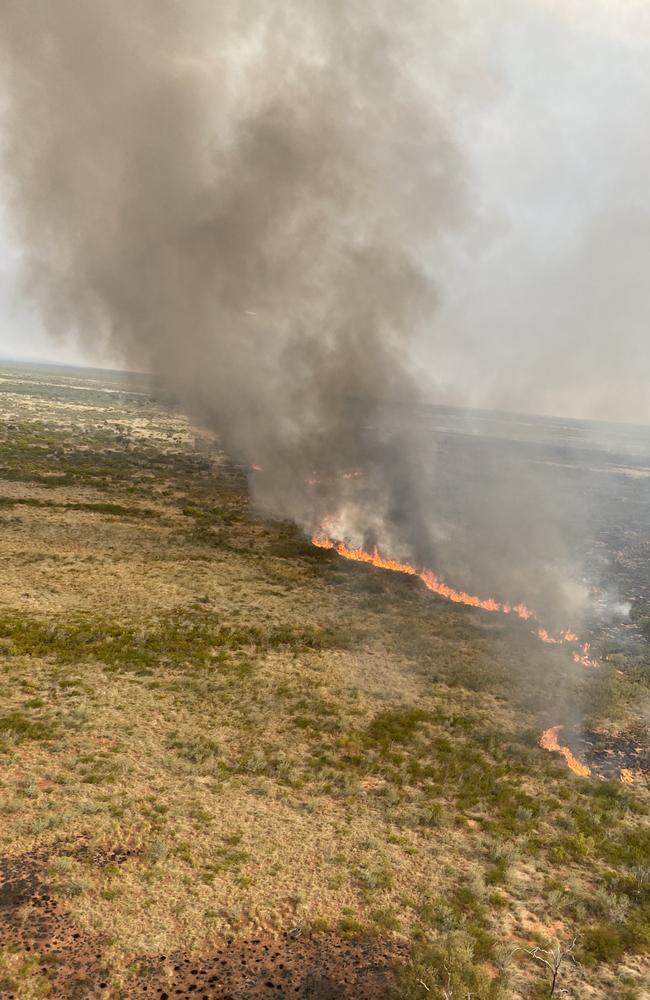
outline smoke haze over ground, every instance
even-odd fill
[[[133,4],[19,3],[5,5],[4,40],[9,61],[9,167],[18,233],[27,251],[26,277],[52,331],[72,329],[92,341],[103,333],[128,365],[144,366],[170,379],[177,397],[195,415],[213,424],[237,456],[275,470],[266,480],[264,501],[283,513],[306,518],[299,484],[318,468],[324,481],[337,469],[356,466],[368,457],[363,428],[386,397],[405,398],[414,392],[405,365],[408,338],[432,315],[436,292],[418,262],[425,244],[464,214],[464,175],[448,124],[412,78],[410,52],[423,29],[435,40],[438,28],[416,4],[409,19],[398,18],[395,4],[181,4],[157,0]]]
[[[503,159],[478,169],[477,156],[510,101],[513,123],[524,120],[518,97],[508,90],[509,62],[520,59],[519,77],[530,80],[525,47],[538,28],[552,46],[576,35],[587,55],[597,50],[602,34],[577,5],[560,14],[551,4],[530,3],[508,28],[509,5],[364,2],[236,3],[96,0],[85,5],[67,0],[5,0],[0,11],[0,48],[5,96],[4,161],[9,226],[20,249],[25,294],[37,303],[50,334],[74,333],[92,351],[98,345],[126,365],[149,370],[169,381],[178,400],[192,417],[214,427],[237,459],[264,467],[252,482],[259,505],[313,530],[325,514],[339,514],[344,530],[461,577],[463,586],[499,587],[510,600],[531,596],[553,610],[582,601],[578,567],[571,564],[578,522],[568,500],[560,502],[550,481],[494,453],[473,456],[476,483],[467,485],[460,510],[436,493],[439,467],[455,457],[432,453],[427,436],[395,416],[395,408],[419,398],[501,404],[504,398],[523,408],[565,407],[586,366],[596,370],[585,391],[609,415],[626,416],[602,375],[612,360],[615,380],[628,378],[611,340],[622,319],[607,296],[613,280],[624,294],[631,279],[623,264],[612,278],[608,250],[613,233],[623,249],[631,232],[642,249],[648,233],[631,197],[622,204],[601,200],[614,181],[590,192],[597,209],[559,256],[553,226],[522,253],[534,257],[530,270],[516,277],[521,252],[488,182]],[[647,349],[640,338],[641,293],[628,300],[625,329],[641,353],[628,384],[644,379]],[[552,327],[530,308],[532,283],[559,302]],[[510,267],[515,287],[507,300],[490,297],[492,271]],[[472,300],[467,303],[465,276],[480,256],[485,262]],[[524,365],[517,349],[524,321],[529,331]],[[363,469],[363,487],[340,474]],[[568,366],[563,356],[569,336],[573,338]],[[518,138],[504,132],[504,149]]]
[[[406,19],[389,3],[224,5],[154,1],[131,4],[6,4],[3,37],[9,62],[8,162],[14,221],[26,255],[26,277],[52,331],[74,330],[92,341],[103,334],[126,363],[149,368],[171,381],[173,391],[191,414],[215,427],[238,458],[263,465],[267,474],[256,479],[258,500],[277,513],[294,516],[309,529],[340,499],[337,474],[371,462],[380,481],[375,486],[389,521],[403,526],[402,542],[426,544],[426,526],[415,483],[413,451],[400,440],[377,439],[375,421],[387,400],[413,398],[415,386],[407,367],[408,341],[432,317],[437,291],[420,264],[426,245],[462,220],[466,211],[464,171],[448,121],[417,78],[417,51],[425,31],[433,48],[443,35],[424,5],[413,5]],[[319,489],[306,490],[305,482],[317,474]]]

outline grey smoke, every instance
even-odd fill
[[[457,42],[463,11],[455,5],[379,0],[219,3],[208,0],[1,0],[0,53],[5,91],[4,154],[12,224],[24,251],[25,290],[37,300],[51,334],[74,331],[89,343],[104,337],[125,362],[163,377],[192,417],[216,429],[232,456],[265,469],[251,480],[258,505],[313,530],[326,513],[340,514],[345,529],[453,575],[463,587],[500,587],[507,599],[519,599],[527,588],[557,606],[569,598],[557,588],[568,572],[565,521],[541,481],[519,469],[491,479],[486,495],[468,485],[457,509],[435,497],[446,456],[433,457],[425,428],[417,432],[399,407],[417,402],[421,380],[409,369],[412,341],[436,320],[439,290],[424,262],[441,256],[448,236],[479,223],[470,174],[455,129],[454,98],[466,101],[487,79],[464,80]],[[362,468],[363,485],[339,474]]]
[[[104,329],[125,360],[170,377],[181,400],[193,413],[213,422],[237,456],[275,470],[264,481],[267,501],[279,510],[304,516],[297,484],[316,467],[324,474],[365,461],[364,428],[383,399],[411,393],[404,340],[431,315],[436,294],[417,262],[423,243],[463,217],[464,173],[447,125],[420,92],[408,69],[408,35],[427,23],[414,6],[406,23],[394,3],[225,4],[149,0],[133,3],[9,2],[2,7],[2,36],[9,88],[9,172],[13,182],[18,229],[28,252],[28,279],[52,331],[74,329],[92,340]]]

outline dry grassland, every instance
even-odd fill
[[[650,844],[647,783],[576,779],[536,743],[542,727],[582,717],[604,732],[639,731],[648,702],[648,672],[604,670],[592,679],[562,651],[542,647],[521,624],[448,604],[419,589],[418,582],[343,562],[308,545],[291,525],[261,520],[248,503],[245,472],[228,461],[215,442],[154,402],[136,377],[5,369],[0,384],[0,673],[0,851],[7,864],[39,856],[47,894],[82,940],[97,941],[105,974],[104,996],[134,996],[163,954],[206,956],[230,939],[273,938],[288,930],[306,940],[371,938],[407,956],[386,984],[386,996],[533,997],[549,995],[547,970],[524,951],[578,938],[575,959],[562,965],[560,983],[575,998],[647,998],[650,942]],[[42,953],[8,930],[0,956],[0,997],[66,996]],[[81,973],[67,985],[68,995],[93,996],[99,984]],[[22,896],[12,910],[14,931],[33,903]]]

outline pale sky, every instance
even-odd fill
[[[650,4],[612,0],[501,0],[464,2],[466,23],[457,40],[457,113],[453,124],[466,157],[472,214],[465,227],[436,248],[427,264],[441,291],[439,311],[415,347],[415,362],[438,386],[440,400],[571,416],[650,422],[650,282],[647,277],[650,252]],[[97,344],[92,354],[70,341],[53,341],[42,328],[28,292],[17,285],[18,250],[0,215],[0,356],[119,366],[119,361]],[[469,66],[466,83],[458,69]]]

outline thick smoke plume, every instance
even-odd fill
[[[230,454],[265,471],[252,479],[258,504],[313,531],[325,514],[342,515],[346,527],[435,569],[458,574],[457,585],[489,588],[498,578],[504,599],[521,599],[534,567],[557,553],[557,520],[544,530],[538,491],[525,507],[516,500],[518,484],[508,483],[509,506],[497,482],[486,506],[479,507],[481,485],[466,483],[466,516],[481,526],[479,540],[453,523],[454,498],[449,499],[447,524],[437,515],[430,480],[436,470],[430,444],[399,408],[418,396],[408,363],[410,339],[433,321],[437,290],[421,263],[445,235],[466,221],[471,200],[445,88],[421,68],[434,62],[448,72],[453,5],[377,0],[217,3],[212,0],[4,0],[0,9],[0,57],[6,90],[4,149],[13,223],[24,252],[26,282],[52,332],[74,330],[83,340],[104,337],[128,364],[163,376],[189,414],[217,430]],[[495,556],[476,557],[488,537]],[[363,484],[342,474],[364,471]]]
[[[186,408],[218,429],[232,453],[265,469],[257,484],[263,503],[312,527],[329,503],[333,475],[369,462],[369,434],[386,400],[412,398],[413,388],[405,363],[406,339],[432,315],[436,294],[417,262],[425,244],[464,215],[463,169],[447,125],[408,67],[418,32],[436,30],[416,3],[406,13],[391,2],[210,3],[199,0],[95,0],[87,4],[72,0],[6,0],[2,9],[2,49],[9,90],[9,175],[13,180],[14,214],[24,247],[31,290],[39,297],[49,329],[77,330],[81,337],[97,338],[104,330],[125,360],[166,376]],[[381,491],[390,509],[408,500],[408,522],[418,513],[408,467],[409,456],[385,441],[380,465],[390,465]],[[302,487],[315,473],[322,484],[319,502]]]

